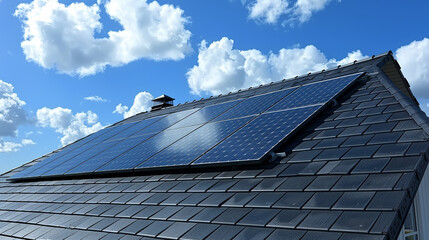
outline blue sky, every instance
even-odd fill
[[[429,14],[429,2],[422,0],[406,2],[402,1],[268,0],[208,0],[166,1],[124,0],[84,1],[45,0],[23,1],[0,0],[0,137],[0,172],[9,170],[123,118],[148,109],[151,98],[163,94],[173,96],[178,103],[231,91],[327,68],[358,59],[393,50],[423,109],[429,113]]]

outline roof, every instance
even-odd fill
[[[391,53],[388,53],[334,69],[311,74],[225,95],[200,100],[153,112],[142,113],[121,121],[117,125],[133,122],[159,115],[230,100],[242,96],[249,96],[358,72],[366,72],[352,87],[337,98],[334,104],[326,108],[309,122],[303,126],[277,150],[278,157],[275,161],[258,164],[196,169],[189,169],[113,174],[11,182],[6,179],[34,164],[43,160],[45,156],[1,175],[0,192],[0,236],[4,239],[11,238],[42,239],[148,239],[152,238],[171,239],[283,239],[286,235],[289,239],[348,240],[361,239],[365,240],[396,239],[415,195],[427,165],[429,144],[428,139],[428,119],[419,108]]]

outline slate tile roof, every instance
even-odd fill
[[[384,74],[383,66],[396,66],[392,54],[388,53],[360,62],[330,70],[227,95],[180,105],[163,111],[174,111],[210,101],[224,101],[240,95],[250,95],[361,71],[367,74],[337,100],[337,105],[327,108],[289,140],[280,151],[287,154],[273,162],[254,166],[241,166],[222,168],[117,175],[19,182],[8,182],[7,178],[42,159],[38,159],[2,175],[0,186],[0,239],[154,239],[260,239],[341,240],[369,240],[396,239],[425,170],[428,157],[428,119],[418,108],[410,92],[401,92],[397,78],[395,83]],[[155,115],[160,112],[151,112],[137,115],[119,123],[129,122]]]

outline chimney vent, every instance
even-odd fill
[[[174,105],[173,102],[174,98],[169,97],[171,96],[164,95],[162,95],[152,100],[154,103],[151,109],[151,111],[154,111],[166,108]]]

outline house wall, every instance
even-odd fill
[[[416,218],[418,224],[419,240],[429,240],[429,166],[425,171],[425,173],[418,190],[414,200],[416,211]],[[403,227],[397,240],[405,240],[404,230]]]
[[[429,166],[425,171],[424,177],[423,178],[421,182],[417,193],[415,199],[416,208],[419,234],[419,239],[422,240],[429,240]]]

